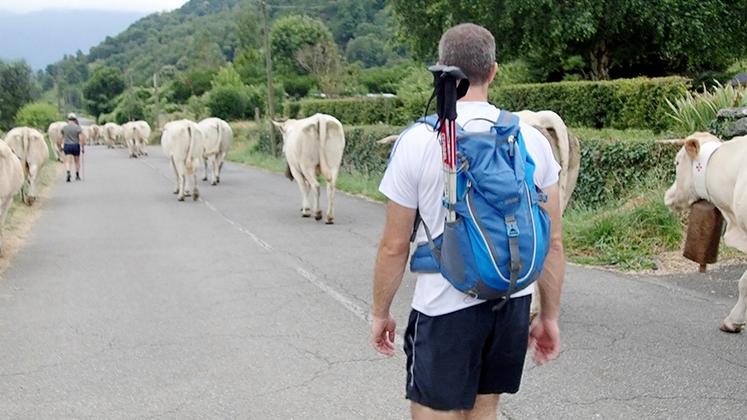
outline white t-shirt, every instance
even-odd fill
[[[418,209],[423,220],[428,226],[434,238],[443,232],[446,209],[442,206],[443,188],[442,161],[441,148],[436,134],[428,125],[422,124],[414,127],[404,133],[395,145],[396,149],[380,184],[379,190],[392,201],[407,208]],[[454,288],[443,276],[437,273],[419,273],[417,279],[412,305],[414,309],[429,316],[436,316],[459,310],[484,302],[467,295]],[[535,184],[541,188],[546,188],[558,183],[560,167],[555,160],[549,143],[539,131],[529,125],[521,123],[520,128],[528,152],[537,166],[534,175]],[[493,122],[498,118],[500,110],[486,102],[461,102],[457,103],[457,123],[467,131],[488,131]],[[422,224],[416,235],[416,243],[422,243],[427,240]],[[516,297],[532,294],[534,288],[534,284],[511,296]]]

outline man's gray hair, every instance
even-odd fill
[[[494,36],[486,29],[470,22],[452,27],[443,34],[439,43],[439,64],[460,67],[472,84],[485,84],[489,79],[491,71],[496,60],[496,49]]]

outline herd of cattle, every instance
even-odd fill
[[[686,208],[699,199],[708,199],[722,211],[728,223],[725,238],[727,244],[747,253],[747,141],[747,137],[734,139],[726,143],[708,133],[697,133],[677,143],[683,146],[677,157],[677,174],[675,182],[667,193],[666,204],[671,208]],[[326,224],[334,224],[334,195],[345,144],[343,125],[335,118],[322,113],[307,118],[274,123],[283,135],[283,151],[288,164],[287,176],[296,181],[302,196],[301,216],[322,220],[319,175],[325,179],[327,192]],[[180,202],[190,195],[196,201],[199,197],[197,176],[200,166],[204,167],[204,181],[209,179],[214,186],[220,182],[221,171],[233,139],[232,128],[219,118],[208,118],[199,122],[180,120],[167,123],[161,132],[161,145],[174,170],[176,185],[174,192]],[[0,252],[2,248],[2,227],[14,195],[20,191],[22,200],[31,205],[36,198],[36,181],[40,169],[50,157],[43,134],[33,128],[21,127],[11,130],[0,144]],[[562,209],[566,208],[577,182],[580,164],[580,145],[558,115],[551,111],[522,111],[517,114],[522,121],[535,127],[546,137],[561,168],[559,184]],[[83,128],[88,144],[105,145],[110,148],[126,147],[131,158],[147,155],[146,147],[152,130],[146,121],[133,121],[120,126],[111,122],[101,126],[91,125]],[[747,314],[747,271],[739,281],[739,300],[720,328],[728,332],[739,332],[744,327]],[[66,122],[52,123],[47,132],[54,156],[59,160],[62,153],[62,129]],[[693,187],[696,168],[704,174],[701,181],[711,193],[702,198]],[[703,148],[710,151],[705,163],[701,162]],[[724,153],[713,153],[724,143],[723,150],[734,149]],[[379,141],[385,143],[395,140],[395,135]],[[712,164],[708,165],[710,154],[714,154]],[[313,193],[313,209],[308,198]]]

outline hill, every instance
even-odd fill
[[[66,55],[74,55],[78,51],[87,51],[108,36],[118,34],[146,14],[141,12],[122,12],[83,10],[45,10],[22,14],[0,12],[0,58],[7,60],[24,59],[33,69],[38,70],[61,59]]]

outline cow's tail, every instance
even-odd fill
[[[327,123],[328,121],[321,116],[318,116],[317,122],[318,126],[318,130],[320,143],[320,166],[321,172],[323,176],[327,181],[331,181],[332,176],[327,160]]]
[[[564,170],[567,171],[570,158],[570,141],[567,127],[559,115],[553,113],[552,118],[552,126],[558,138],[558,145],[561,164]]]
[[[195,170],[194,165],[194,160],[192,157],[192,153],[194,149],[194,135],[191,125],[187,125],[187,131],[189,140],[188,145],[186,156],[186,166],[188,171],[192,172]]]

